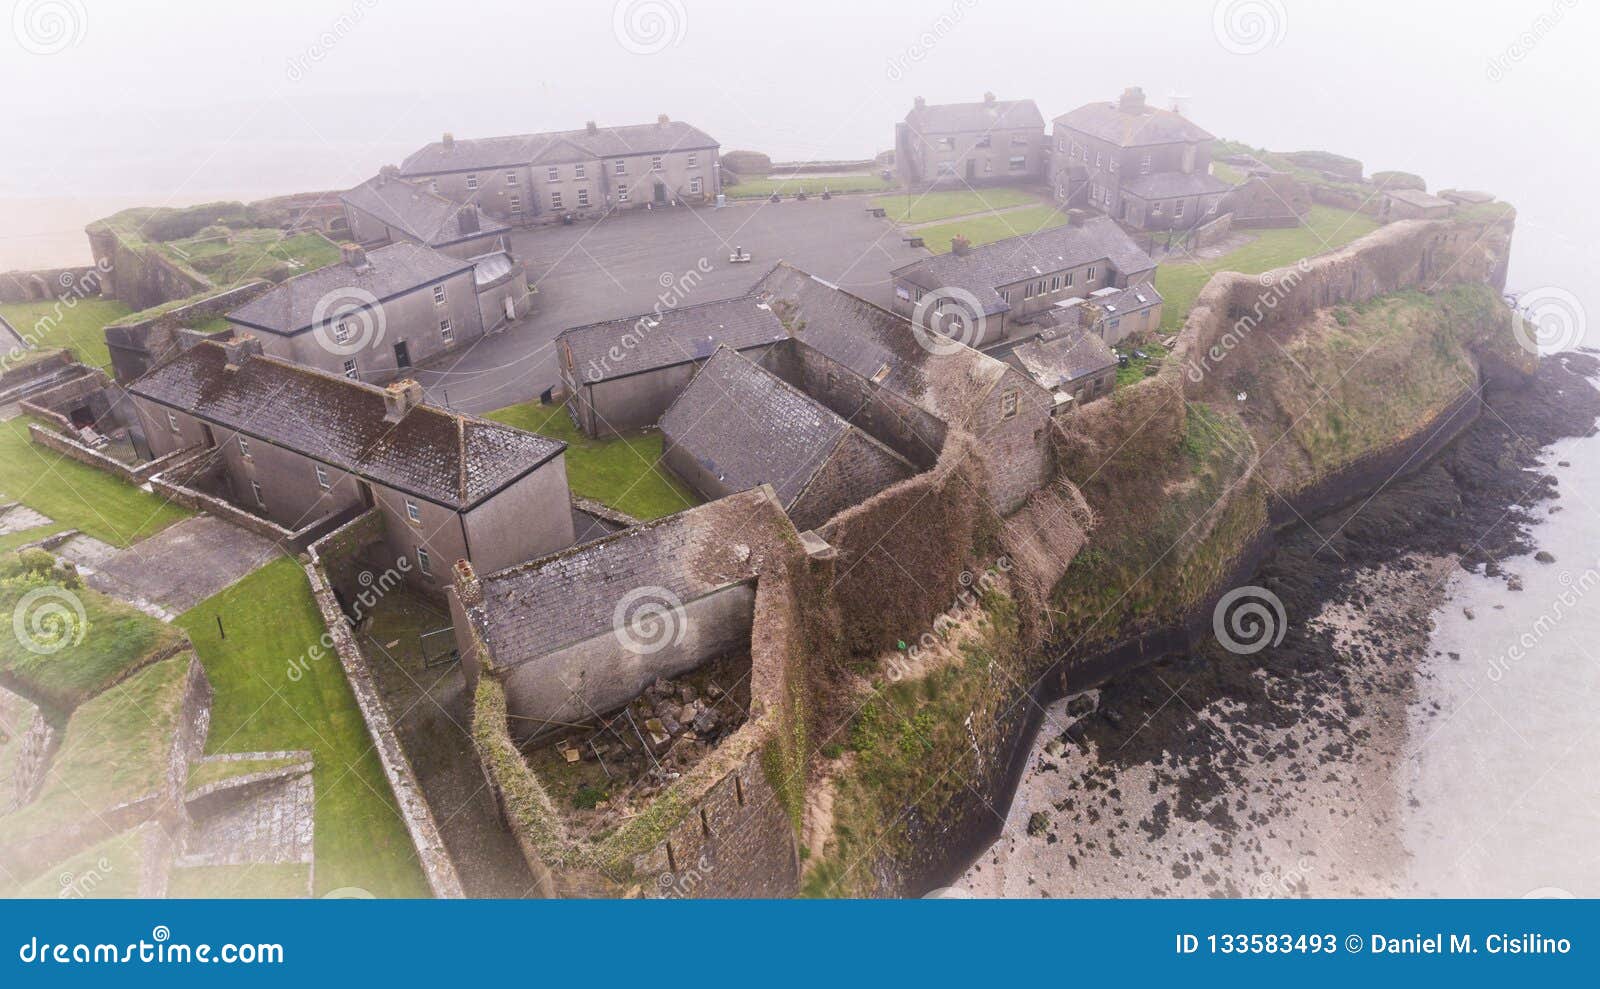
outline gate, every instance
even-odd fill
[[[460,658],[454,635],[453,626],[441,628],[419,634],[419,642],[425,668],[432,668],[458,662]]]

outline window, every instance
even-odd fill
[[[1085,276],[1087,282],[1092,282],[1096,280],[1097,272],[1096,266],[1090,266],[1086,269]]]
[[[453,327],[450,320],[447,318],[442,320],[439,324],[441,336],[446,343],[453,342]]]
[[[980,148],[987,148],[991,147],[991,137],[989,134],[985,134],[977,140],[975,147]]]
[[[1060,275],[1056,275],[1051,278],[1050,292],[1054,292],[1059,290],[1061,286],[1061,279]]]
[[[419,545],[416,550],[416,556],[419,569],[422,574],[427,575],[431,575],[431,560],[427,551]]]
[[[1157,200],[1152,203],[1151,208],[1151,214],[1154,216],[1158,216],[1163,214],[1164,206],[1162,201]]]
[[[175,433],[181,432],[178,421],[173,413],[169,412],[167,416],[169,424],[170,430]]]
[[[1027,147],[1030,143],[1026,134],[1013,134],[1010,140],[1011,147]]]
[[[322,490],[331,490],[331,485],[327,470],[320,464],[316,464],[314,467],[316,479],[319,486]]]
[[[619,175],[626,175],[626,163],[625,159],[616,159],[614,162],[614,174]]]
[[[1024,285],[1023,292],[1023,299],[1031,299],[1033,295],[1033,282],[1029,282]]]
[[[1009,304],[1009,290],[1001,290],[999,293],[1003,303]]]
[[[517,179],[515,171],[509,170],[505,172],[505,184],[508,186],[517,186]]]
[[[437,178],[429,178],[429,188],[431,192],[436,193],[438,192]]]
[[[943,149],[949,150],[953,150],[955,146],[955,141],[954,137],[943,137],[938,140],[938,146]]]
[[[938,163],[937,168],[938,174],[952,176],[956,174],[955,164],[952,162],[945,161]]]
[[[442,283],[433,287],[433,298],[436,304],[443,304],[446,300],[446,288]]]
[[[1016,416],[1019,408],[1019,393],[1013,389],[1003,392],[1001,400],[1001,411],[1003,419],[1009,419]]]
[[[1103,157],[1102,153],[1097,151],[1095,154],[1095,167],[1098,168],[1102,167],[1102,163]]]
[[[409,499],[404,499],[404,508],[408,520],[414,523],[421,523],[420,509],[417,504],[413,501]]]
[[[1111,157],[1108,168],[1111,173],[1116,173],[1118,170],[1118,159],[1115,157]]]
[[[579,207],[587,207],[590,205],[588,188],[580,188],[577,192],[577,200]]]
[[[348,321],[341,321],[335,324],[334,331],[334,339],[336,344],[343,344],[347,342],[351,334],[351,327]]]
[[[686,168],[693,169],[698,167],[697,154],[696,152],[688,152],[686,159]]]
[[[1070,288],[1074,282],[1074,273],[1068,271],[1064,276],[1064,286]]]
[[[702,178],[699,176],[692,176],[690,180],[689,190],[691,194],[700,194],[702,191]]]
[[[563,207],[562,191],[555,190],[550,193],[552,210],[561,210]]]
[[[478,187],[478,178],[476,174],[468,174],[466,177],[466,188],[469,190],[476,190]]]
[[[1206,215],[1211,215],[1216,213],[1218,209],[1219,200],[1213,198],[1208,204],[1206,211]]]
[[[263,492],[258,482],[251,480],[251,486],[254,498],[258,506],[264,509],[266,505],[264,498]]]
[[[1174,206],[1173,215],[1175,219],[1180,219],[1184,216],[1185,201],[1181,199],[1174,201]]]
[[[343,363],[343,373],[347,378],[358,379],[358,372],[357,363],[354,358],[346,359]]]
[[[512,214],[522,214],[522,204],[520,196],[513,195],[509,199],[509,209]]]
[[[251,459],[248,441],[245,436],[240,435],[236,437],[239,451],[242,457],[246,459]]]
[[[559,166],[547,166],[547,180],[551,182],[560,181]]]
[[[650,170],[653,172],[658,172],[662,170],[662,156],[658,155],[651,156],[651,166]]]
[[[1009,159],[1009,170],[1013,172],[1019,172],[1026,170],[1026,160],[1025,156],[1014,156]]]
[[[1068,142],[1063,138],[1058,138],[1057,143],[1057,152],[1064,153],[1068,152]]]
[[[1150,174],[1152,166],[1152,156],[1148,151],[1142,155],[1140,163],[1140,175],[1146,175]]]
[[[625,203],[629,201],[629,194],[626,186],[619,185],[617,192],[618,203]]]
[[[988,174],[992,173],[992,159],[985,157],[984,162],[984,172]]]
[[[585,163],[580,162],[574,164],[574,177],[578,179],[582,179],[586,178],[586,167]]]

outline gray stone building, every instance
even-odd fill
[[[1042,114],[1033,100],[998,100],[993,93],[986,93],[982,102],[930,105],[917,96],[913,108],[896,128],[896,167],[907,185],[935,184],[978,185],[1011,182],[1038,182],[1045,176],[1049,153]]]
[[[592,437],[653,427],[690,381],[697,367],[723,346],[757,358],[788,337],[781,322],[762,299],[745,297],[671,309],[567,329],[557,339],[557,360],[577,425]]]
[[[1089,103],[1054,119],[1050,152],[1049,181],[1057,202],[1073,207],[1093,209],[1136,228],[1150,230],[1188,229],[1216,214],[1223,195],[1231,186],[1209,173],[1213,136],[1178,113],[1149,106],[1140,88],[1127,88],[1118,101]]]
[[[1110,218],[1073,215],[1066,225],[924,259],[894,270],[894,312],[910,319],[922,304],[926,321],[936,312],[976,300],[980,313],[962,341],[981,350],[1034,335],[1032,324],[1066,301],[1093,297],[1098,292],[1150,287],[1157,264]],[[1151,288],[1145,295],[1156,300],[1153,323],[1148,315],[1119,320],[1104,336],[1109,343],[1159,324],[1159,298]],[[931,293],[935,300],[923,305]]]
[[[246,337],[224,342],[203,342],[151,371],[128,388],[145,441],[154,457],[186,449],[213,451],[203,480],[207,493],[292,531],[320,518],[352,516],[374,506],[382,512],[385,548],[395,560],[408,559],[409,578],[419,587],[442,594],[451,581],[451,564],[462,558],[490,571],[571,546],[575,532],[564,463],[564,442],[421,403],[422,388],[411,380],[380,388],[261,354],[258,341]]]
[[[451,202],[422,185],[402,180],[391,166],[386,166],[378,175],[341,195],[351,239],[367,247],[407,241],[428,247],[450,256],[465,259],[508,250],[507,225],[485,215],[475,204]]]
[[[490,215],[516,224],[557,220],[566,215],[674,204],[713,202],[720,191],[720,145],[700,128],[661,115],[655,123],[603,128],[591,121],[583,129],[465,140],[449,134],[408,156],[399,167],[399,174],[458,204],[474,204]]]
[[[267,354],[347,377],[374,382],[388,381],[415,365],[478,339],[486,330],[505,322],[508,313],[526,312],[526,275],[506,254],[496,253],[477,260],[460,260],[405,240],[371,251],[352,245],[345,246],[343,261],[288,280],[226,314],[234,331],[256,335]]]
[[[722,346],[699,370],[692,381],[660,419],[666,466],[708,501],[769,484],[799,530],[815,529],[836,513],[917,472],[909,462],[808,395],[734,351]]]
[[[1039,385],[1052,394],[1057,414],[1114,391],[1118,362],[1109,345],[1097,335],[1082,328],[1060,329],[1051,328],[1012,349],[1006,361],[1025,372]]]

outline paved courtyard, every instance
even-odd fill
[[[121,551],[81,535],[57,548],[56,552],[77,564],[91,587],[129,602],[149,613],[168,620],[238,581],[281,554],[273,542],[211,516],[197,516],[183,520]]]
[[[569,327],[648,312],[671,290],[665,287],[696,271],[693,287],[679,304],[691,305],[742,295],[779,260],[784,260],[883,306],[893,297],[889,271],[929,254],[904,244],[902,232],[890,220],[871,217],[866,196],[845,196],[830,200],[742,203],[721,209],[681,208],[613,215],[597,222],[521,230],[512,235],[514,254],[527,264],[530,284],[537,288],[530,317],[416,374],[433,400],[467,412],[483,412],[533,398],[559,381],[553,343],[557,334]],[[727,258],[736,245],[753,255],[748,264],[731,264]]]

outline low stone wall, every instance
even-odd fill
[[[1194,229],[1188,236],[1189,245],[1191,249],[1208,247],[1225,239],[1231,234],[1234,223],[1234,213],[1225,213]]]
[[[372,508],[307,548],[310,561],[304,568],[327,630],[322,643],[336,652],[363,717],[434,896],[441,898],[461,898],[465,896],[458,874],[442,840],[434,818],[384,706],[365,655],[358,644],[333,591],[325,565],[325,558],[349,551],[358,534],[369,531],[378,512]]]
[[[68,436],[37,424],[28,424],[31,441],[87,465],[110,473],[135,486],[142,485],[158,474],[197,452],[192,448],[173,452],[155,460],[137,465],[128,465],[87,446]],[[62,426],[71,427],[63,417],[46,409],[29,409],[29,403],[24,403],[24,411],[58,420]]]
[[[340,524],[344,512],[334,512],[314,520],[298,530],[288,530],[269,520],[253,514],[225,500],[190,486],[199,475],[212,468],[210,460],[211,449],[195,451],[186,451],[187,457],[178,459],[164,471],[150,476],[148,482],[154,492],[192,511],[209,514],[276,542],[292,553],[303,552],[321,536]]]
[[[99,270],[94,264],[0,273],[0,303],[22,303],[69,298],[78,298],[99,293]]]

